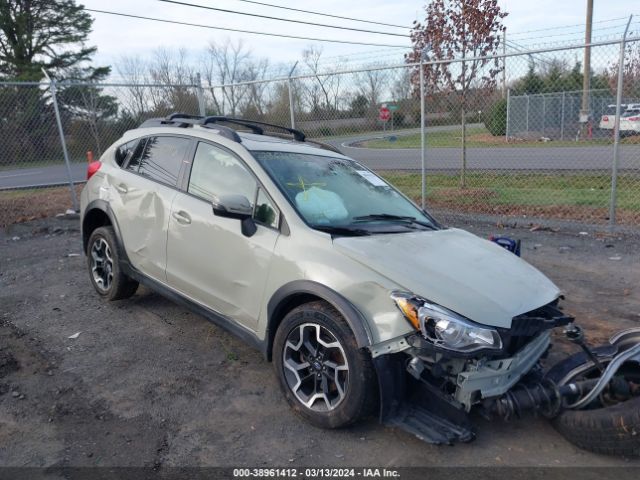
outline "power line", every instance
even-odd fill
[[[341,40],[328,39],[271,33],[221,27],[217,27],[206,25],[156,18],[116,12],[85,8],[85,11],[91,12],[146,20],[187,26],[234,32],[258,35],[304,40],[323,42],[359,45],[371,46],[375,46],[406,49],[406,46],[364,42]]]
[[[563,25],[562,26],[550,27],[539,29],[530,30],[519,32],[514,33],[510,33],[511,36],[539,32],[555,30],[574,27],[584,27],[584,23],[581,24]],[[603,20],[594,23],[600,24],[601,23],[607,23],[615,21],[628,20],[628,17],[618,17],[620,18],[615,18]]]
[[[554,34],[550,34],[544,35],[544,38],[561,37],[569,36],[571,37],[580,36],[584,36],[585,31],[583,27],[583,30],[566,32]],[[601,32],[607,30],[622,30],[626,25],[626,21],[625,23],[607,27],[602,27],[594,29],[594,33],[597,32]],[[517,38],[518,41],[523,41],[533,39],[539,39],[541,36],[530,36],[523,38]],[[515,34],[509,35],[514,36]]]
[[[258,14],[238,11],[206,6],[171,0],[157,0],[161,2],[185,6],[221,12],[248,16],[293,23],[303,24],[328,28],[353,31],[374,34],[393,36],[408,38],[408,35],[395,33],[375,31],[371,30],[354,28],[311,22],[300,20],[289,19]]]
[[[409,27],[393,24],[361,19],[330,14],[313,11],[306,10],[283,6],[267,3],[250,0],[236,0],[238,1],[265,6],[287,10],[294,11],[316,15],[347,20],[378,25],[408,29]]]

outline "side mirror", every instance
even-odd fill
[[[249,201],[245,196],[237,194],[231,194],[229,195],[223,195],[219,197],[215,196],[212,201],[212,207],[214,215],[241,220],[241,231],[244,236],[249,237],[253,236],[257,232],[257,227],[253,219],[253,209]]]
[[[253,209],[249,201],[245,196],[237,194],[232,194],[230,195],[214,196],[212,203],[213,213],[218,216],[240,219],[250,218],[253,214]]]

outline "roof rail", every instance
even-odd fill
[[[239,118],[222,116],[202,116],[177,112],[169,115],[163,118],[151,118],[142,123],[139,128],[166,126],[174,126],[180,128],[187,128],[195,125],[199,125],[206,128],[214,128],[218,130],[221,135],[236,142],[241,143],[241,138],[234,129],[218,124],[225,123],[242,126],[247,128],[257,135],[265,135],[265,127],[281,130],[292,135],[296,141],[310,143],[320,148],[337,153],[342,153],[337,147],[317,140],[308,139],[302,131],[284,126],[258,121],[247,120]],[[274,137],[283,135],[273,132]]]
[[[166,121],[172,121],[178,119],[182,119],[199,120],[205,118],[202,116],[183,113],[177,112],[179,113],[174,113],[166,117]]]
[[[187,128],[192,127],[195,125],[200,125],[206,128],[215,128],[222,136],[238,143],[241,143],[241,138],[235,130],[221,125],[209,126],[202,122],[205,117],[181,113],[175,113],[163,118],[151,118],[142,123],[138,128],[145,128],[167,126],[173,126],[179,128]]]
[[[224,123],[229,123],[247,127],[254,133],[260,135],[264,135],[264,127],[269,127],[282,130],[293,135],[294,139],[300,142],[305,142],[306,136],[302,131],[280,125],[272,124],[264,122],[241,119],[232,117],[220,116],[209,116],[204,119],[203,124],[223,122]]]

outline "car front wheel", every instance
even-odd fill
[[[324,302],[319,301],[305,304],[294,309],[285,316],[277,331],[274,343],[274,364],[281,387],[288,402],[295,411],[314,425],[325,428],[339,428],[353,423],[373,413],[377,404],[376,379],[374,369],[368,352],[358,348],[354,335],[346,322],[335,308]]]

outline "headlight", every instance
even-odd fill
[[[503,344],[497,330],[480,326],[445,308],[429,302],[422,298],[399,292],[393,292],[391,297],[407,319],[416,329],[421,331],[423,337],[438,347],[445,349],[466,353],[484,349],[500,350]]]

